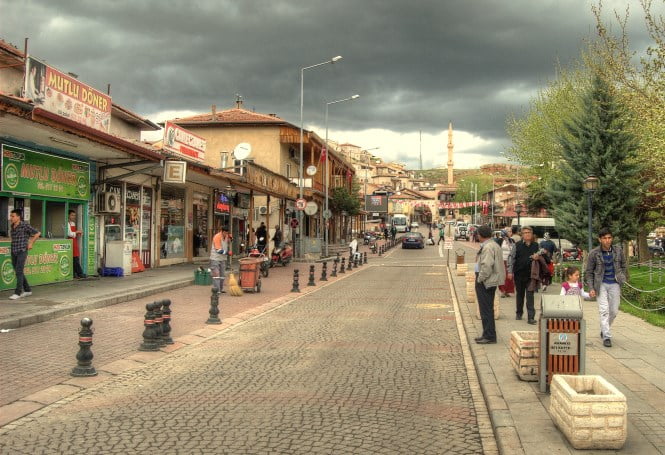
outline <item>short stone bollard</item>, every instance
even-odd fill
[[[341,258],[340,274],[345,274],[345,258]]]
[[[154,334],[155,342],[160,346],[164,346],[166,344],[162,337],[163,333],[163,320],[162,305],[162,301],[153,302],[153,307],[155,326],[155,336]]]
[[[314,265],[310,265],[309,274],[309,280],[307,284],[307,286],[316,286],[315,279],[315,267]]]
[[[338,259],[334,259],[336,260],[333,260],[333,265],[332,272],[330,276],[333,277],[337,277],[337,269]]]
[[[320,281],[327,281],[327,261],[324,261],[322,266],[322,270],[321,274]]]
[[[538,331],[512,331],[510,341],[510,354],[511,364],[515,370],[519,378],[524,381],[539,381],[539,359],[540,343]]]
[[[292,288],[290,292],[301,292],[299,288],[299,271],[300,270],[296,269],[293,272],[293,279]]]
[[[216,289],[212,288],[211,293],[209,313],[209,317],[206,321],[205,324],[223,324],[219,316],[219,293]]]
[[[364,252],[364,264],[367,264],[368,263],[367,252]]]
[[[143,341],[139,347],[139,351],[159,351],[159,345],[155,339],[155,331],[154,312],[154,308],[153,303],[147,303],[146,306],[146,312],[144,316],[144,322]]]
[[[171,303],[172,303],[170,299],[164,299],[162,302],[163,324],[162,333],[162,338],[165,344],[175,344],[171,336],[171,328],[170,324],[171,318],[171,311],[170,307]]]
[[[79,350],[76,356],[77,362],[77,366],[71,370],[70,375],[76,377],[88,377],[98,375],[95,369],[92,365],[93,354],[91,350],[93,330],[90,328],[93,322],[92,319],[86,317],[80,320],[81,327],[79,331]]]

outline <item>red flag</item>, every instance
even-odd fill
[[[323,147],[321,153],[320,158],[320,162],[323,162],[327,160],[327,151],[326,147]]]
[[[346,176],[348,181],[351,182],[352,178],[352,173],[350,169],[347,169]]]

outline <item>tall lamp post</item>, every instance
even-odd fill
[[[325,193],[323,217],[324,219],[324,234],[325,256],[326,258],[328,255],[328,228],[327,224],[329,217],[329,203],[328,199],[329,193],[329,167],[328,162],[329,158],[328,129],[328,111],[330,105],[352,100],[359,98],[360,95],[356,94],[349,97],[325,103],[325,126],[326,130],[325,139]]]
[[[589,175],[583,182],[583,190],[587,193],[588,205],[588,252],[590,252],[592,248],[592,196],[594,192],[598,189],[599,183],[599,179],[593,175]]]
[[[300,126],[299,161],[299,172],[298,174],[299,180],[298,184],[299,188],[299,198],[303,199],[303,189],[304,183],[303,179],[304,169],[303,154],[304,132],[303,113],[304,91],[304,71],[313,68],[328,64],[333,64],[342,59],[342,56],[337,56],[327,61],[301,68],[300,73],[301,77],[300,92]],[[302,211],[298,209],[297,214],[298,224],[300,231],[296,254],[297,257],[302,257],[303,250],[302,219]]]
[[[518,221],[518,226],[521,227],[521,223],[520,216],[523,210],[523,207],[521,203],[519,201],[515,206],[515,211],[517,215]]]

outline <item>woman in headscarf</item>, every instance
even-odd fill
[[[513,278],[508,278],[507,267],[507,262],[509,255],[511,251],[514,246],[515,242],[508,233],[505,229],[500,232],[501,239],[500,244],[502,250],[504,266],[506,270],[506,278],[503,285],[498,286],[501,293],[501,297],[510,297],[511,293],[515,293],[515,288]]]

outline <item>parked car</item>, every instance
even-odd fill
[[[464,239],[465,240],[467,239],[468,231],[468,224],[466,223],[458,223],[456,227],[455,228],[454,236],[454,240]]]
[[[425,240],[423,235],[419,232],[408,232],[402,239],[402,249],[411,248],[416,248],[423,249],[425,245]]]
[[[414,221],[413,223],[412,221],[410,225],[411,229],[415,229],[419,228],[419,224],[418,223]]]

